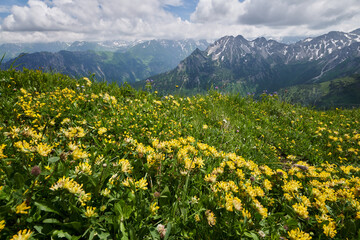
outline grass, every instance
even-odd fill
[[[72,79],[66,76],[27,70],[22,71],[9,70],[0,72],[0,213],[0,239],[218,239],[358,239],[360,226],[359,150],[360,146],[360,109],[344,110],[318,111],[282,102],[275,96],[263,94],[260,100],[255,100],[250,96],[243,98],[236,95],[226,95],[216,91],[191,97],[161,96],[151,90],[150,82],[146,91],[137,91],[126,85],[120,87],[95,82],[91,79]]]

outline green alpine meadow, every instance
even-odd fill
[[[216,88],[195,96],[160,95],[149,80],[143,90],[136,90],[126,84],[120,86],[97,81],[92,76],[75,79],[61,74],[25,69],[21,71],[11,69],[0,71],[0,239],[115,239],[288,239],[292,240],[327,239],[360,239],[360,108],[346,109],[337,108],[321,111],[284,101],[275,94],[264,93],[258,97],[224,93]]]

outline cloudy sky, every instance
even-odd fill
[[[180,39],[189,38],[214,40],[226,35],[242,35],[249,39],[263,36],[270,38],[278,39],[284,36],[316,36],[333,30],[347,32],[360,28],[360,0],[355,0],[0,0],[0,42],[27,42],[88,40],[86,41],[110,40],[165,39]]]

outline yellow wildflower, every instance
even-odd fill
[[[213,174],[209,174],[205,176],[204,180],[207,182],[211,182],[212,183],[216,182],[216,178],[217,176]]]
[[[296,156],[292,155],[288,155],[287,158],[288,159],[293,161],[296,160]]]
[[[135,183],[136,189],[139,190],[137,189],[146,190],[147,188],[147,186],[148,184],[145,178],[143,178],[141,179]]]
[[[234,208],[238,211],[241,211],[242,209],[242,205],[241,201],[238,197],[234,197],[233,200],[233,204]]]
[[[92,84],[93,83],[89,80],[90,79],[86,77],[82,78],[86,81],[86,85],[90,87]]]
[[[242,213],[243,217],[249,219],[251,218],[251,214],[248,210],[244,209],[243,208]]]
[[[286,200],[290,201],[294,198],[288,193],[285,193],[284,196]]]
[[[90,175],[92,174],[91,165],[87,162],[83,162],[85,163],[79,163],[79,165],[75,167],[75,173],[78,174],[85,174]]]
[[[305,196],[302,196],[300,197],[303,204],[307,207],[311,207],[311,203],[309,199]]]
[[[1,220],[0,223],[0,231],[4,229],[5,227],[5,220]]]
[[[305,203],[297,203],[292,206],[295,212],[301,217],[305,219],[306,219],[310,216],[308,214],[307,207],[303,204]]]
[[[63,126],[65,124],[70,123],[71,120],[68,118],[64,118],[61,123]]]
[[[228,193],[227,192],[225,198],[226,204],[225,202],[225,207],[227,211],[233,211],[233,198],[232,194]]]
[[[329,237],[332,238],[336,235],[337,231],[336,232],[335,222],[331,222],[333,221],[329,222],[329,224],[325,225],[323,225],[324,234]]]
[[[97,215],[96,211],[95,213],[96,207],[87,206],[85,213],[85,216],[89,218],[94,217],[98,216]]]
[[[285,183],[282,187],[283,191],[286,192],[290,193],[291,192],[297,192],[300,188],[301,190],[302,186],[300,182],[295,180],[290,180],[292,181],[285,181]]]
[[[194,160],[191,159],[187,157],[184,159],[185,167],[186,170],[190,170],[194,168],[195,168],[196,165],[195,164]]]
[[[79,148],[75,149],[72,153],[74,161],[75,160],[80,159],[84,159],[89,157],[87,156],[89,156],[87,152]]]
[[[79,148],[78,147],[76,144],[77,143],[72,142],[71,141],[68,145],[68,146],[71,151],[74,151]]]
[[[97,156],[95,160],[95,164],[98,165],[102,164],[105,159],[103,156],[104,155],[100,155],[98,156]]]
[[[214,213],[210,210],[206,210],[205,214],[207,218],[208,223],[210,227],[214,226],[216,223],[216,217]]]
[[[120,159],[119,161],[119,165],[121,165],[122,172],[127,173],[131,173],[133,168],[128,160],[124,159]]]
[[[39,143],[36,148],[36,150],[40,155],[45,157],[49,155],[48,154],[52,151],[52,146],[45,143],[46,144],[40,143]]]
[[[6,144],[2,144],[1,146],[0,144],[0,160],[1,158],[5,158],[8,156],[4,155],[3,151],[6,146]]]
[[[103,127],[101,127],[100,129],[99,127],[98,134],[101,135],[107,132],[107,128]]]
[[[269,167],[266,165],[264,165],[259,168],[263,171],[264,171],[264,172],[267,176],[271,176],[274,175],[274,171]]]
[[[157,202],[153,202],[150,206],[150,210],[152,215],[156,215],[159,208],[159,206],[157,206]]]
[[[272,183],[267,179],[265,179],[263,183],[264,186],[266,190],[270,191],[272,188]]]
[[[266,218],[268,216],[268,212],[267,208],[264,208],[260,202],[256,199],[254,199],[253,202],[254,202],[257,209],[260,214],[260,216],[261,214],[263,218]]]
[[[78,184],[77,182],[72,179],[71,180],[68,176],[66,179],[64,175],[62,179],[61,177],[56,183],[51,186],[50,190],[54,190],[53,191],[63,188],[63,189],[67,189],[70,193],[75,194],[78,198],[78,199],[81,203],[83,205],[92,198],[90,193],[85,193],[85,192],[82,188],[83,185]]]
[[[200,199],[196,196],[193,196],[191,199],[191,203],[193,204],[197,204],[199,200]]]
[[[106,188],[101,191],[101,195],[106,196],[104,197],[108,197],[111,191],[107,188]]]
[[[324,221],[329,221],[329,222],[333,220],[330,216],[326,214],[322,214],[321,216],[317,215],[315,215],[315,217],[318,223],[322,223]]]
[[[311,235],[302,231],[298,228],[296,229],[294,229],[289,232],[288,233],[290,239],[293,240],[309,240],[313,238],[310,236]]]
[[[131,187],[134,183],[132,178],[127,177],[122,183],[122,185],[127,187]],[[110,180],[109,181],[110,183]]]
[[[34,148],[30,146],[30,145],[27,141],[23,140],[24,141],[19,141],[14,143],[14,146],[20,150],[21,151],[25,153],[30,153],[28,152],[34,151]]]
[[[16,235],[12,235],[14,236],[9,240],[26,240],[30,238],[32,234],[32,232],[33,231],[29,230],[23,229],[25,230],[20,230]]]
[[[16,213],[19,214],[28,214],[28,211],[26,211],[32,207],[28,206],[27,205],[25,201],[23,202],[16,207]]]
[[[199,157],[195,157],[194,159],[194,163],[196,164],[198,168],[202,168],[205,164],[203,159]]]

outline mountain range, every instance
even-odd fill
[[[60,72],[75,77],[88,76],[93,73],[97,79],[120,83],[127,82],[139,89],[146,84],[145,79],[152,78],[153,89],[163,94],[177,93],[187,95],[205,92],[212,88],[217,89],[222,92],[229,92],[242,95],[253,94],[258,96],[265,92],[277,92],[281,98],[291,102],[299,102],[306,105],[313,105],[322,107],[343,106],[349,107],[360,106],[360,28],[349,33],[333,31],[323,35],[298,41],[294,43],[283,43],[261,37],[253,40],[248,40],[241,36],[225,36],[210,44],[206,41],[184,40],[159,40],[128,42],[121,41],[109,42],[77,42],[69,44],[59,42],[41,46],[50,50],[20,55],[16,60],[12,59],[1,65],[4,70],[15,65],[17,69],[26,68]],[[39,46],[31,44],[32,50],[36,50]]]
[[[265,91],[272,92],[276,91],[288,94],[287,88],[301,85],[312,86],[315,90],[320,83],[337,80],[346,77],[351,77],[353,84],[345,84],[346,86],[357,89],[358,93],[355,102],[360,105],[360,81],[356,74],[360,74],[360,28],[349,33],[339,32],[331,32],[317,37],[304,39],[293,44],[285,44],[263,38],[259,38],[250,41],[241,36],[226,36],[216,41],[203,51],[197,49],[174,69],[168,72],[151,77],[154,81],[154,88],[161,92],[181,92],[187,94],[192,94],[205,91],[213,87],[225,92],[234,92],[243,95],[250,93],[260,94]],[[320,93],[325,97],[329,92],[329,87],[326,92]],[[322,99],[317,99],[318,104]],[[137,83],[138,87],[142,83]]]
[[[15,58],[21,54],[27,53],[28,54],[38,52],[51,52],[53,53],[61,51],[101,51],[120,52],[124,52],[130,48],[134,46],[145,41],[138,40],[140,41],[132,41],[117,40],[113,41],[91,42],[86,41],[64,42],[56,41],[58,42],[32,43],[5,43],[0,45],[0,56],[4,56],[4,61],[7,61],[11,59]]]
[[[197,41],[188,39],[190,40],[162,40],[140,41],[131,43],[127,45],[118,42],[109,43],[105,46],[116,48],[118,51],[103,51],[105,44],[84,42],[75,42],[63,50],[56,52],[44,51],[26,54],[22,54],[18,57],[7,61],[0,67],[7,69],[13,66],[17,69],[27,68],[58,72],[75,77],[87,76],[94,74],[97,79],[120,83],[127,82],[135,82],[146,78],[152,75],[167,71],[177,66],[178,63],[193,52],[196,48],[205,49],[209,44],[204,40]],[[55,43],[46,45],[54,51],[58,45]],[[59,49],[64,43],[59,43]]]

